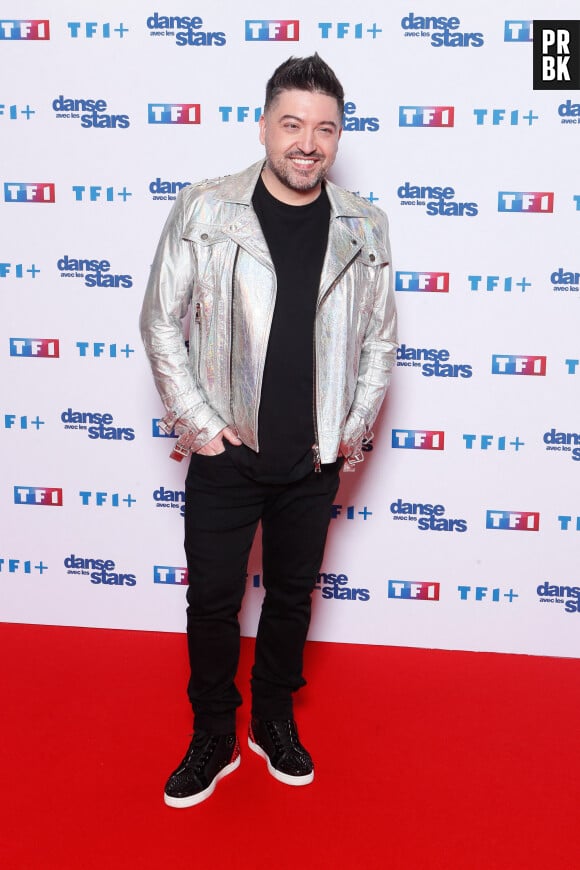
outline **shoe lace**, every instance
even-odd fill
[[[281,721],[271,721],[267,723],[268,729],[276,750],[281,751],[281,750],[296,749],[300,748],[296,727],[293,720],[283,720]]]
[[[202,733],[194,733],[185,761],[186,765],[192,768],[196,773],[202,771],[215,750],[219,739],[218,737],[209,735]]]

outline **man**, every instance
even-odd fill
[[[331,68],[317,55],[285,61],[267,83],[264,113],[258,125],[267,158],[238,174],[186,187],[179,195],[165,227],[152,268],[141,317],[142,334],[158,389],[166,407],[165,426],[180,433],[173,456],[192,454],[186,480],[185,545],[189,575],[187,629],[191,674],[188,691],[194,713],[194,733],[188,752],[165,786],[165,802],[172,807],[190,807],[208,798],[219,779],[236,769],[241,758],[235,723],[241,697],[235,685],[240,639],[238,617],[245,586],[248,556],[259,521],[262,525],[264,599],[256,639],[249,747],[265,759],[270,774],[288,785],[306,785],[313,780],[313,760],[300,742],[293,716],[292,694],[305,683],[301,669],[313,588],[321,565],[328,525],[343,462],[349,467],[361,460],[361,448],[383,400],[396,352],[394,300],[391,287],[386,217],[375,207],[325,180],[338,151],[344,103],[343,89]],[[184,344],[181,320],[191,310],[189,353]]]

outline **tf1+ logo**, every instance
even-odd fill
[[[299,20],[245,20],[245,41],[299,41],[300,24]]]
[[[23,20],[9,19],[2,19],[0,22],[0,40],[50,40],[50,24],[49,20],[43,20],[27,19]]]
[[[11,182],[4,182],[4,199],[6,203],[55,203],[55,184],[51,183]]]
[[[153,579],[155,584],[174,585],[188,585],[188,573],[187,568],[183,567],[155,565],[153,569],[154,573]]]
[[[35,279],[37,274],[42,270],[38,269],[33,263],[29,268],[25,268],[25,265],[21,263],[15,264],[4,262],[0,262],[0,278],[4,279],[11,275],[18,279],[26,278],[29,273],[31,278]]]
[[[122,22],[116,27],[112,28],[111,23],[90,21],[83,22],[75,21],[70,21],[66,23],[70,32],[69,34],[71,38],[76,39],[82,37],[89,39],[100,37],[107,39],[111,38],[112,32],[117,33],[119,38],[123,38],[125,33],[129,32],[128,28],[125,28]]]
[[[391,448],[429,450],[444,450],[444,431],[429,430],[392,429]]]
[[[505,355],[495,354],[492,357],[492,374],[497,375],[513,375],[542,376],[546,376],[546,366],[547,360],[546,356]]]
[[[540,516],[539,512],[522,512],[505,510],[501,511],[497,510],[487,510],[486,515],[486,529],[529,531],[535,532],[539,531],[540,520]]]
[[[196,125],[201,123],[201,108],[200,104],[165,103],[148,103],[148,124],[187,124]]]
[[[502,601],[502,598],[507,598],[509,603],[513,603],[514,599],[520,596],[511,588],[507,591],[502,591],[500,587],[491,588],[484,586],[477,586],[473,587],[465,585],[459,585],[458,589],[461,601],[473,601],[480,602],[485,600],[497,603]],[[475,594],[471,595],[472,591]]]
[[[31,338],[10,338],[10,357],[59,358],[59,339]]]
[[[21,115],[28,121],[30,121],[31,117],[36,114],[36,110],[32,109],[28,103],[23,109],[17,104],[13,104],[7,105],[2,103],[0,106],[0,116],[6,117],[10,120],[18,120]]]
[[[0,557],[0,573],[7,568],[9,573],[18,573],[31,574],[32,570],[37,571],[42,575],[44,570],[48,570],[48,566],[43,563],[41,558],[39,564],[35,565],[31,559],[24,560],[17,558],[10,558]]]
[[[338,22],[318,22],[318,27],[321,32],[321,39],[328,39],[333,35],[338,39],[344,39],[348,36],[358,39],[363,39],[367,33],[373,40],[384,31],[373,22],[372,26],[367,26],[362,22],[354,23],[350,22],[340,21]]]
[[[554,192],[518,192],[498,191],[498,212],[527,213],[553,213],[554,209]]]
[[[454,106],[399,106],[399,127],[454,127]]]
[[[63,506],[63,492],[62,488],[56,488],[29,486],[14,486],[14,504],[19,505],[50,506]]]

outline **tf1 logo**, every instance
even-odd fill
[[[50,39],[50,24],[49,20],[40,20],[30,19],[24,20],[8,19],[0,20],[0,40],[46,40]]]
[[[54,488],[30,486],[14,486],[14,504],[21,505],[50,506],[63,506],[63,492],[62,488]]]
[[[154,583],[168,585],[188,585],[188,573],[187,568],[183,567],[154,565]]]
[[[201,124],[201,119],[200,112],[201,108],[200,104],[149,103],[148,106],[148,124]]]
[[[486,528],[489,529],[531,531],[535,532],[539,531],[540,516],[539,512],[525,512],[511,511],[487,510],[486,515]]]
[[[395,598],[413,600],[427,600],[438,601],[440,594],[440,584],[433,582],[418,582],[408,581],[388,580],[388,598]]]
[[[498,191],[498,212],[526,213],[553,213],[554,209],[554,192],[518,192]]]
[[[15,357],[54,358],[59,358],[59,339],[30,338],[10,338],[10,356]]]
[[[492,374],[497,375],[513,375],[542,376],[546,376],[546,364],[547,360],[546,356],[505,355],[497,354],[492,355]]]
[[[399,106],[399,127],[454,127],[454,106]]]
[[[444,450],[444,431],[430,430],[416,430],[392,429],[392,440],[391,444],[392,448],[429,450]]]
[[[395,274],[395,291],[449,293],[449,272],[397,271]]]
[[[4,199],[6,203],[38,203],[43,204],[55,202],[55,183],[8,182],[4,182]]]
[[[506,20],[504,26],[504,41],[509,42],[533,42],[532,31],[532,26],[533,22],[530,20]]]
[[[299,41],[300,24],[299,20],[246,20],[245,25],[245,41]]]

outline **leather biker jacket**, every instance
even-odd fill
[[[201,448],[227,425],[233,427],[247,446],[259,451],[257,424],[263,371],[276,294],[276,276],[261,228],[250,201],[263,164],[262,160],[240,173],[189,186],[181,190],[165,225],[151,270],[140,319],[141,332],[158,390],[167,411],[164,421],[165,431],[175,430],[180,436],[173,454],[176,459]],[[326,181],[331,210],[328,244],[320,281],[313,339],[315,350],[313,413],[317,442],[313,445],[315,465],[336,460],[341,441],[346,443],[350,464],[360,460],[362,440],[368,436],[387,388],[396,353],[396,314],[392,287],[387,222],[385,213],[361,198]],[[182,321],[189,309],[189,351],[185,343]]]

